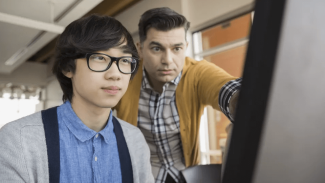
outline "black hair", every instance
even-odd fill
[[[147,32],[150,28],[154,28],[161,31],[168,31],[173,29],[176,28],[184,27],[186,33],[190,26],[190,24],[184,16],[178,13],[167,7],[160,7],[162,8],[157,8],[151,9],[142,14],[138,25],[140,41],[142,43],[146,40]]]
[[[72,101],[73,91],[72,82],[70,78],[67,77],[62,73],[67,72],[75,72],[76,67],[75,63],[75,59],[81,58],[85,57],[86,53],[92,53],[98,51],[107,50],[114,47],[117,47],[126,42],[127,48],[124,52],[132,54],[132,57],[138,58],[138,54],[131,35],[121,23],[112,17],[96,15],[91,15],[74,21],[67,26],[64,31],[59,37],[56,44],[55,61],[52,70],[53,73],[57,78],[63,91],[63,102],[68,101],[66,100]],[[138,68],[137,66],[136,71],[130,76],[133,78]]]

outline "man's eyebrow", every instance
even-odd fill
[[[183,46],[185,44],[183,43],[178,43],[176,44],[172,45],[174,46]]]
[[[161,43],[154,41],[152,41],[152,43],[151,41],[149,45],[158,45],[156,46],[164,47]],[[172,45],[173,47],[182,46],[185,44],[183,43],[177,43]]]
[[[152,41],[152,43],[151,41],[149,45],[156,45],[162,47],[163,47],[161,43],[154,41]]]

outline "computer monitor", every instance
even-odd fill
[[[325,141],[325,41],[325,21],[324,0],[256,0],[255,15],[251,31],[244,70],[242,87],[240,92],[235,120],[223,176],[222,183],[303,183],[310,182],[317,183],[325,182]]]

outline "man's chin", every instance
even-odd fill
[[[175,76],[165,76],[161,78],[161,81],[165,83],[170,82],[176,78]]]

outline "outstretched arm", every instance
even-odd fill
[[[234,116],[236,108],[238,95],[241,85],[242,79],[234,77],[216,65],[203,60],[199,62],[196,66],[195,79],[196,87],[198,91],[198,96],[203,105],[211,105],[214,109],[221,110],[233,123],[234,119]]]
[[[219,96],[219,105],[222,112],[233,122],[234,120],[237,104],[238,98],[242,80],[242,78],[241,78],[234,80],[230,81],[223,86],[220,91]]]
[[[234,119],[236,111],[238,101],[239,91],[239,90],[230,98],[229,107],[229,113],[232,119]]]

